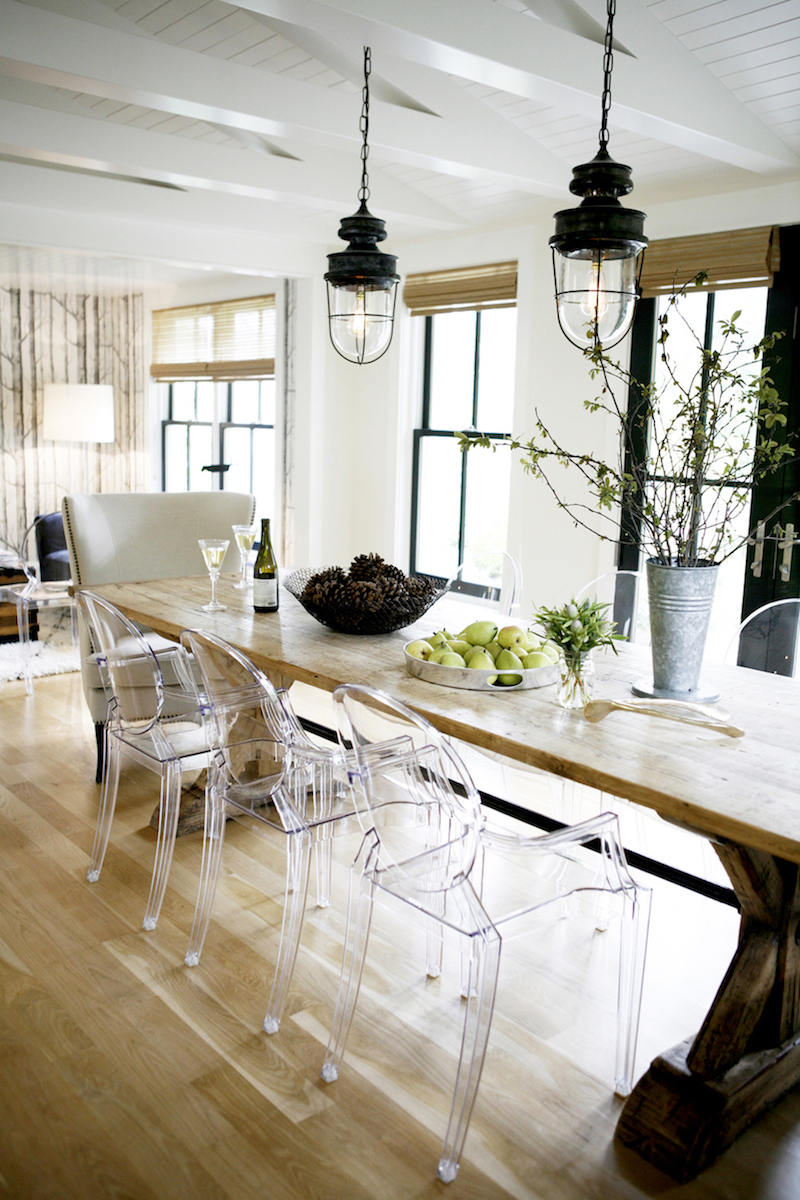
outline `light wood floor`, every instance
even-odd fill
[[[146,935],[140,928],[152,864],[154,777],[130,768],[124,774],[112,843],[99,883],[85,882],[98,798],[93,778],[93,735],[76,674],[36,681],[32,698],[20,682],[0,686],[0,1196],[145,1200],[415,1200],[442,1195],[482,1200],[511,1196],[552,1200],[626,1200],[662,1196],[677,1200],[782,1200],[800,1197],[800,1095],[789,1096],[694,1183],[678,1188],[612,1143],[620,1102],[612,1096],[614,938],[570,920],[558,922],[531,950],[507,946],[490,1049],[458,1180],[447,1189],[434,1178],[448,1107],[460,1020],[457,973],[449,963],[441,981],[425,980],[423,959],[405,951],[416,935],[379,909],[362,995],[341,1077],[331,1086],[318,1078],[338,975],[344,891],[353,837],[335,838],[334,905],[309,911],[285,1023],[273,1038],[261,1032],[282,905],[283,844],[230,824],[217,908],[201,964],[191,971],[182,964],[193,912],[200,837],[180,838],[159,929]],[[735,945],[737,918],[731,911],[660,884],[656,889],[638,1071],[658,1052],[695,1030]]]

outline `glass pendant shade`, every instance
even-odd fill
[[[328,280],[328,301],[330,338],[337,352],[352,363],[371,363],[382,356],[391,341],[394,316],[397,282],[392,282],[385,286],[359,282],[337,285]]]
[[[598,342],[605,347],[612,346],[622,339],[631,327],[638,295],[638,265],[641,249],[626,247],[616,249],[583,247],[573,251],[553,249],[553,261],[558,320],[564,334],[577,348],[586,349]]]

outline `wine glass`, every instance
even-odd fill
[[[203,611],[214,612],[225,610],[226,606],[217,601],[215,593],[216,583],[219,576],[223,560],[230,541],[226,539],[199,539],[198,543],[207,567],[211,581],[211,603],[202,606]]]
[[[246,574],[248,556],[254,542],[256,533],[255,527],[247,525],[231,525],[240,555],[241,565],[241,577],[233,586],[237,589],[245,589],[248,585]]]

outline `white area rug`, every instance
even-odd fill
[[[79,648],[72,645],[69,613],[61,610],[39,612],[39,641],[31,643],[31,672],[34,678],[78,671],[80,667]],[[17,641],[0,644],[0,683],[23,679],[23,655],[21,645]]]

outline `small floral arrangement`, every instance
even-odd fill
[[[542,607],[535,611],[535,622],[549,640],[559,647],[565,659],[574,661],[582,654],[601,646],[611,646],[616,654],[616,641],[625,640],[624,635],[614,632],[617,624],[604,615],[610,604],[586,599],[579,604],[573,599],[569,604],[553,609]]]
[[[587,656],[590,651],[600,646],[610,646],[617,654],[616,641],[625,640],[624,634],[615,633],[616,623],[604,615],[610,604],[586,599],[579,604],[573,599],[569,604],[553,609],[542,607],[535,611],[535,623],[550,641],[558,647],[563,657],[559,703],[568,708],[583,707],[590,697],[592,672]]]

